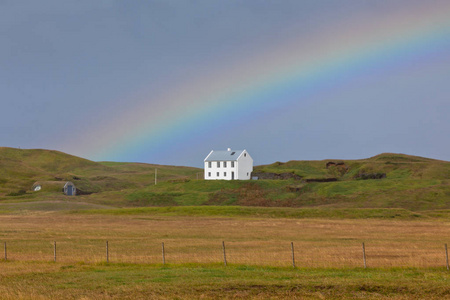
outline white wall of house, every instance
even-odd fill
[[[238,164],[237,175],[238,173],[238,179],[243,180],[247,180],[251,179],[251,174],[253,170],[253,160],[249,154],[245,150],[239,157],[237,160]]]
[[[253,160],[250,156],[245,149],[241,154],[236,160],[216,161],[204,161],[204,180],[247,180],[251,178],[251,173],[253,170]]]
[[[204,178],[208,180],[216,180],[220,179],[225,180],[232,180],[233,174],[234,172],[234,179],[237,179],[237,163],[234,161],[212,161],[210,162],[205,162],[205,176]]]

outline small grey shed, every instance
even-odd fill
[[[76,194],[76,188],[74,184],[72,182],[68,181],[64,186],[63,191],[64,189],[64,194],[70,196],[75,196]]]

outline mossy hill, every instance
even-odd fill
[[[373,208],[398,208],[416,211],[450,209],[450,162],[400,154],[385,153],[367,159],[353,160],[291,161],[284,163],[280,162],[255,167],[254,173],[263,178],[273,178],[248,181],[202,181],[203,170],[196,168],[132,163],[94,162],[55,151],[43,150],[26,150],[7,148],[0,148],[0,202],[7,203],[37,202],[50,201],[69,201],[72,208],[74,202],[112,207],[189,206],[209,205],[220,206],[250,206],[346,209]],[[58,182],[72,181],[82,193],[76,197],[67,197],[62,194]],[[35,182],[42,182],[43,191],[33,192],[31,188]],[[154,177],[155,167],[158,171],[158,184],[155,185]]]
[[[61,196],[61,184],[71,180],[76,186],[81,195],[99,194],[110,191],[131,190],[139,189],[154,183],[155,168],[158,168],[158,179],[163,181],[183,179],[196,176],[200,170],[195,168],[157,165],[137,163],[95,162],[56,151],[37,149],[28,150],[0,147],[0,196],[12,195],[23,198],[46,196],[44,197]],[[43,190],[38,193],[32,192],[32,187],[35,182],[41,184]]]
[[[313,181],[317,179],[335,178],[341,181],[359,179],[364,179],[362,174],[370,175],[381,174],[385,174],[388,179],[450,179],[450,162],[443,161],[420,157],[401,154],[388,153],[384,153],[367,159],[355,160],[340,160],[332,159],[317,161],[291,161],[284,163],[278,162],[268,165],[256,166],[254,172],[273,173],[281,174],[286,173],[296,174],[303,179]]]

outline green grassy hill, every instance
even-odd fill
[[[400,208],[417,211],[421,210],[450,209],[450,162],[398,154],[382,154],[368,159],[354,160],[293,161],[255,167],[255,174],[294,174],[298,176],[283,180],[231,181],[213,181],[165,182],[155,186],[149,186],[126,195],[125,202],[132,206],[223,205],[319,208]]]
[[[289,189],[296,192],[284,193],[284,204],[291,206],[319,206],[347,208],[351,207],[366,208],[403,208],[415,210],[450,208],[450,162],[435,160],[421,157],[399,154],[385,153],[367,159],[357,160],[292,161],[285,163],[276,163],[269,165],[256,167],[255,172],[293,173],[302,177],[303,181],[298,181]],[[385,173],[385,179],[369,179]],[[325,182],[314,182],[332,178],[337,181]]]
[[[293,173],[300,176],[305,179],[334,178],[341,180],[353,180],[358,174],[369,173],[386,173],[388,179],[450,179],[450,164],[449,162],[430,159],[421,157],[400,154],[384,153],[367,159],[357,160],[337,160],[307,161],[291,161],[284,163],[277,162],[273,164],[255,167],[255,172]],[[330,162],[336,165],[331,164],[327,167]],[[339,163],[343,163],[343,165],[338,165]]]
[[[142,188],[150,184],[154,184],[154,169],[158,168],[158,179],[162,181],[169,180],[183,180],[187,178],[194,178],[200,170],[195,168],[167,166],[133,163],[94,162],[57,151],[36,149],[28,150],[0,147],[0,196],[6,197],[14,195],[14,199],[35,197],[39,198],[60,196],[62,185],[68,181],[72,181],[83,195],[94,195],[108,192]],[[42,192],[32,192],[32,185],[37,182],[42,185]]]
[[[4,203],[18,202],[45,201],[47,207],[51,201],[70,201],[72,208],[74,202],[107,207],[190,206],[194,205],[287,207],[341,209],[368,208],[400,208],[414,211],[450,209],[450,162],[399,154],[384,153],[368,159],[351,160],[292,161],[254,167],[254,172],[262,178],[287,178],[283,180],[264,179],[248,181],[202,181],[202,170],[195,168],[132,163],[94,162],[55,151],[43,150],[24,150],[8,148],[0,148],[0,201]],[[67,181],[72,181],[82,193],[76,197],[66,197],[61,192],[61,184]],[[32,187],[35,182],[42,182],[43,190],[39,192],[33,192]],[[158,185],[154,184],[154,169],[158,168]]]

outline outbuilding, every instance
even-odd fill
[[[64,194],[68,196],[75,196],[76,194],[76,188],[74,184],[72,182],[68,181],[64,186]]]
[[[71,196],[75,196],[77,193],[77,189],[75,185],[71,182],[69,181],[66,182],[62,181],[39,181],[35,183],[34,182],[32,189],[35,192],[43,191],[44,192],[57,192],[61,193],[62,192],[66,195]]]
[[[250,180],[253,169],[253,160],[246,150],[232,150],[229,148],[226,150],[212,150],[204,160],[204,176],[205,180]]]

